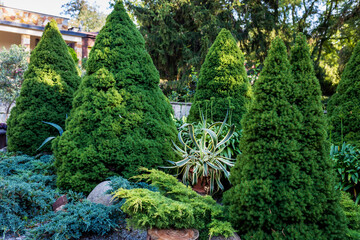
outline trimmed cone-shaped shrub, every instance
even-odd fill
[[[233,187],[225,193],[224,202],[228,206],[229,218],[243,239],[344,239],[342,229],[332,229],[321,225],[315,221],[322,220],[320,215],[326,210],[322,209],[308,208],[311,201],[318,201],[312,191],[314,183],[308,171],[312,171],[317,168],[310,169],[302,156],[301,139],[303,117],[296,105],[291,103],[295,100],[293,96],[296,89],[291,74],[286,48],[281,38],[276,38],[272,43],[262,72],[259,79],[255,82],[254,93],[254,101],[249,110],[242,120],[243,134],[240,145],[243,152],[238,158],[236,164],[231,170],[230,179]],[[321,182],[329,188],[334,186],[327,182]],[[319,211],[308,214],[312,210]],[[329,222],[336,219],[328,219]]]
[[[348,63],[347,63],[341,79],[337,88],[337,92],[333,95],[328,103],[328,113],[330,117],[330,124],[332,125],[331,138],[332,142],[341,145],[343,141],[353,144],[360,147],[360,40],[356,46]]]
[[[294,83],[295,103],[303,116],[303,125],[299,142],[303,159],[299,169],[303,176],[308,179],[304,183],[310,184],[307,189],[311,191],[312,197],[303,198],[303,206],[306,206],[307,211],[302,211],[308,224],[317,224],[316,228],[323,232],[323,238],[316,239],[331,239],[330,235],[337,236],[337,231],[345,228],[344,216],[340,204],[340,193],[335,190],[335,171],[332,163],[329,157],[329,144],[327,141],[327,127],[322,105],[321,100],[321,89],[320,84],[315,75],[312,61],[310,57],[310,51],[306,41],[306,38],[301,32],[296,38],[293,46],[291,50],[290,62]]]
[[[72,103],[73,95],[80,83],[80,78],[74,62],[63,39],[55,21],[51,21],[46,26],[42,38],[31,54],[28,70],[24,74],[24,81],[22,85],[20,95],[16,100],[16,106],[12,109],[11,114],[8,120],[8,151],[20,151],[26,154],[32,155],[36,154],[36,150],[47,137],[59,135],[58,131],[53,127],[41,122],[44,121],[55,123],[61,126],[65,124],[66,115],[70,113]],[[50,145],[46,145],[40,151],[50,151]]]
[[[201,68],[193,103],[188,118],[188,122],[200,121],[200,111],[202,111],[206,116],[214,121],[223,121],[229,108],[232,115],[231,122],[239,126],[242,116],[247,110],[251,96],[251,87],[248,81],[244,65],[244,58],[243,54],[237,45],[235,40],[230,31],[222,29],[209,51]]]
[[[57,183],[60,188],[72,189],[77,191],[88,192],[97,184],[112,175],[120,174],[127,178],[137,174],[137,169],[141,166],[150,168],[165,164],[165,160],[175,160],[175,154],[171,146],[171,140],[176,138],[176,128],[171,117],[172,107],[159,88],[159,75],[149,55],[146,51],[144,40],[127,14],[121,1],[117,1],[113,11],[108,17],[105,25],[98,35],[87,64],[87,73],[74,97],[73,109],[66,123],[66,130],[60,138],[55,140],[53,144],[58,177]]]

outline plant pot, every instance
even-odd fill
[[[0,129],[0,149],[1,149],[7,146],[6,137],[6,130],[2,129]]]
[[[203,177],[199,177],[196,184],[193,187],[192,185],[192,189],[201,195],[208,195],[208,194],[210,190],[210,177],[206,177],[202,176]]]
[[[147,232],[147,240],[197,240],[199,236],[199,234],[198,230],[194,229],[160,229],[152,228],[154,229],[149,229]]]

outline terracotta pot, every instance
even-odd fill
[[[202,195],[207,195],[209,193],[210,189],[210,177],[205,177],[203,176],[199,178],[198,179],[197,183],[193,186],[192,187],[193,190]]]
[[[210,177],[208,176],[202,176],[198,178],[197,182],[193,187],[192,185],[192,189],[201,195],[207,195],[209,193],[210,189]],[[191,168],[189,171],[190,175],[191,174],[193,173],[193,169]]]
[[[198,230],[194,229],[160,229],[152,228],[154,229],[149,229],[147,232],[147,240],[197,240],[199,236],[199,234]]]

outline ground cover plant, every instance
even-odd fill
[[[57,190],[55,183],[56,179],[53,156],[47,155],[37,159],[26,155],[12,156],[12,154],[0,154],[0,234],[2,237],[6,233],[14,233],[18,235],[26,234],[27,238],[32,239],[54,239],[58,240],[73,239],[77,239],[86,234],[91,234],[104,235],[112,231],[118,227],[119,223],[124,222],[125,216],[121,209],[123,202],[119,201],[110,206],[106,206],[89,202],[82,193],[78,193],[70,191],[64,192]],[[119,188],[127,189],[138,188],[145,188],[153,191],[157,191],[157,189],[143,182],[133,183],[121,177],[113,177],[110,180],[112,189],[108,191],[110,193]],[[53,212],[52,205],[59,196],[65,194],[67,195],[68,203],[65,205],[64,210],[57,213]]]
[[[231,110],[230,123],[234,123],[238,127],[240,127],[240,121],[242,116],[246,111],[251,98],[251,91],[244,65],[244,57],[235,40],[230,31],[222,29],[208,52],[204,62],[201,68],[193,103],[188,118],[188,122],[195,122],[201,120],[200,112],[204,112],[207,117],[213,121],[222,121],[228,110]]]
[[[28,68],[24,75],[24,79],[19,96],[16,101],[16,105],[12,110],[8,122],[8,147],[9,151],[17,151],[32,155],[37,154],[36,150],[48,135],[56,134],[56,130],[49,126],[45,126],[41,121],[49,121],[64,126],[65,116],[70,112],[72,99],[74,92],[80,83],[80,79],[74,62],[63,39],[55,21],[51,21],[46,26],[42,38],[31,54]],[[50,151],[50,146],[45,146],[44,151]]]
[[[337,145],[341,145],[344,141],[348,143],[354,144],[360,148],[360,42],[358,42],[345,68],[335,94],[330,99],[327,107],[330,118],[330,124],[332,125],[331,136],[331,141]]]
[[[114,193],[114,198],[124,198],[125,201],[121,209],[131,217],[126,219],[128,225],[140,229],[158,228],[162,229],[175,228],[179,229],[184,228],[194,228],[199,230],[200,234],[200,239],[207,239],[211,236],[215,236],[222,235],[226,237],[233,236],[234,230],[229,222],[224,221],[223,207],[209,196],[202,196],[198,194],[190,188],[179,182],[176,178],[161,171],[153,169],[151,170],[143,169],[145,173],[134,178],[148,182],[159,190],[159,192],[154,192],[147,189],[134,189],[128,190],[121,188]]]
[[[120,174],[126,177],[135,175],[139,166],[152,167],[163,165],[165,160],[175,160],[175,154],[171,149],[171,140],[176,140],[176,129],[171,117],[172,109],[170,104],[159,88],[159,75],[149,55],[146,51],[143,38],[127,14],[121,1],[117,1],[113,11],[108,17],[105,25],[98,35],[87,62],[87,74],[84,78],[79,89],[75,94],[72,111],[67,121],[64,133],[58,138],[53,141],[54,154],[56,158],[57,176],[57,183],[59,188],[88,192],[98,183],[110,176]]]
[[[322,171],[331,171],[320,166],[327,166],[323,163],[318,167],[317,162],[310,159],[304,159],[302,145],[303,114],[293,102],[295,82],[291,75],[291,71],[285,46],[281,39],[277,37],[272,43],[262,71],[259,78],[255,83],[254,94],[254,101],[249,111],[242,120],[243,134],[240,142],[241,154],[231,172],[230,179],[233,186],[229,191],[224,194],[224,202],[228,207],[229,218],[235,229],[239,230],[240,238],[246,239],[345,239],[345,218],[340,208],[339,201],[334,194],[334,182],[331,175],[322,175]],[[327,180],[322,182],[324,191],[316,192],[312,178],[316,179],[318,173]],[[325,136],[318,136],[318,144],[325,144]],[[306,81],[311,81],[312,77],[308,77]]]

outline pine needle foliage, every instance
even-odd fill
[[[330,235],[336,236],[338,231],[345,228],[345,219],[339,203],[340,199],[339,192],[335,192],[335,173],[333,164],[329,156],[329,144],[327,141],[327,127],[321,101],[321,89],[320,84],[315,75],[312,61],[310,57],[310,51],[306,41],[306,37],[301,33],[296,36],[295,42],[291,49],[290,59],[292,74],[294,81],[295,104],[298,108],[303,116],[303,125],[299,142],[301,146],[301,153],[303,160],[299,170],[302,175],[303,180],[307,190],[311,192],[312,198],[309,193],[307,197],[302,199],[302,204],[305,208],[302,211],[306,219],[305,224],[316,224],[314,228],[324,232],[323,237],[317,239],[331,239]]]
[[[205,61],[201,67],[198,83],[193,102],[188,119],[189,122],[200,121],[200,111],[203,111],[206,116],[214,121],[222,121],[230,107],[232,114],[231,123],[235,123],[239,127],[242,116],[247,110],[247,106],[250,102],[251,92],[244,65],[244,58],[243,54],[237,45],[235,40],[230,31],[222,29],[212,46],[211,46],[207,55]]]
[[[130,189],[128,190],[121,188],[115,191],[113,198],[126,199],[121,208],[126,214],[130,216],[127,220],[128,225],[135,228],[144,229],[154,228],[165,229],[174,228],[178,229],[185,228],[194,228],[199,230],[200,234],[199,239],[209,239],[209,235],[216,236],[221,235],[227,237],[233,236],[234,230],[229,222],[224,221],[223,207],[215,202],[211,196],[202,196],[198,194],[189,187],[184,185],[174,177],[161,171],[154,169],[150,170],[142,168],[145,172],[144,174],[134,177],[140,180],[151,182],[151,185],[157,188],[159,192],[150,191],[149,189]]]
[[[301,145],[301,135],[303,116],[294,103],[293,95],[296,89],[291,74],[290,65],[285,45],[281,39],[277,37],[272,43],[262,72],[259,79],[255,82],[254,93],[254,101],[249,110],[242,120],[243,134],[240,144],[243,153],[238,157],[235,165],[231,170],[230,180],[233,186],[224,196],[224,203],[228,206],[229,218],[243,239],[343,239],[342,230],[336,228],[330,233],[323,231],[316,222],[322,212],[319,211],[308,215],[309,201],[317,201],[312,193],[313,181],[304,168],[308,165],[303,159]],[[322,182],[322,184],[334,187],[327,182]],[[307,171],[313,171],[310,167]]]
[[[360,147],[360,40],[356,46],[348,63],[347,63],[338,86],[337,91],[331,98],[328,104],[328,113],[330,117],[330,122],[332,126],[331,137],[332,142],[336,144],[341,145],[343,141],[353,144]]]
[[[146,51],[143,38],[127,14],[121,1],[117,1],[113,11],[108,17],[105,25],[98,35],[87,64],[87,73],[74,97],[73,109],[66,123],[66,130],[60,138],[55,140],[53,145],[58,177],[57,183],[60,188],[70,189],[85,192],[89,192],[100,182],[110,176],[121,174],[127,178],[136,174],[139,166],[152,167],[164,165],[164,160],[175,160],[175,154],[171,147],[171,140],[176,138],[176,129],[171,117],[172,107],[158,86],[159,80],[159,75],[149,55]]]
[[[42,123],[44,121],[55,123],[61,126],[65,124],[66,115],[70,112],[73,95],[80,83],[80,78],[74,62],[63,39],[55,21],[51,21],[46,26],[42,38],[31,54],[29,66],[24,75],[24,81],[22,85],[20,95],[16,101],[16,106],[12,109],[11,114],[8,120],[8,147],[9,151],[19,151],[31,155],[36,154],[36,150],[47,137],[56,134],[56,130]],[[46,146],[42,151],[49,151],[51,146]]]

